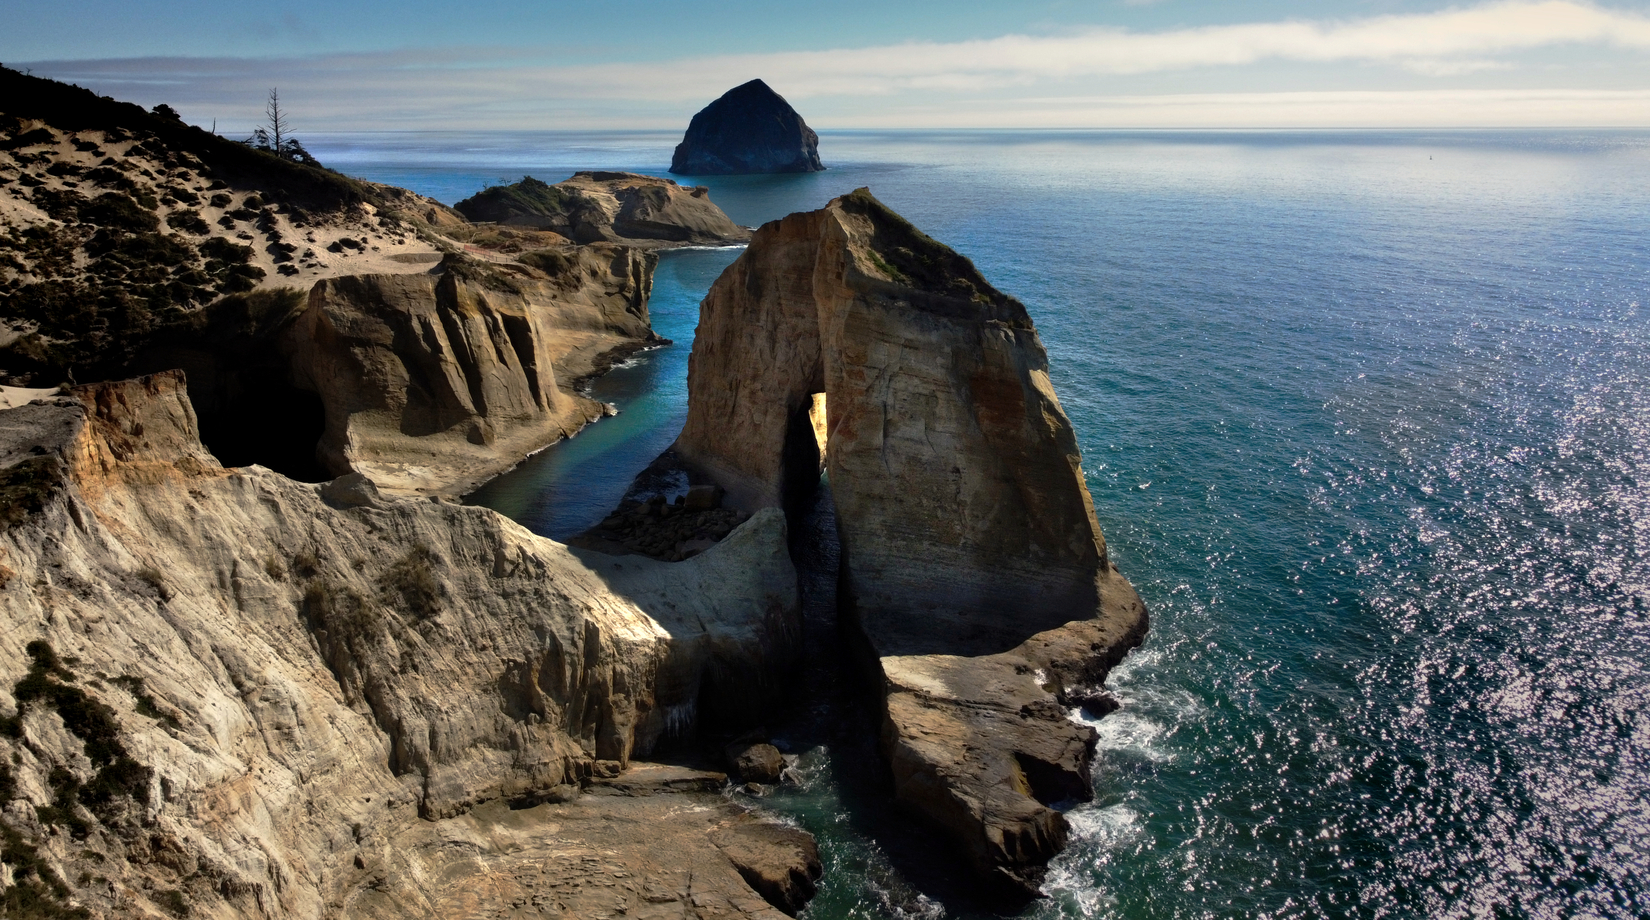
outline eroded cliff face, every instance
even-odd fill
[[[0,166],[0,382],[36,387],[185,368],[206,441],[230,464],[259,463],[311,481],[349,470],[356,462],[394,491],[458,494],[599,416],[602,408],[574,395],[581,380],[604,369],[605,355],[654,343],[646,308],[655,256],[610,242],[634,233],[647,245],[740,242],[749,237],[696,189],[629,174],[588,174],[557,193],[603,230],[578,234],[582,247],[555,233],[470,225],[456,212],[410,191],[353,180],[315,165],[279,159],[86,90],[0,68]],[[307,315],[299,327],[330,332],[330,339],[306,341],[292,324],[318,298],[325,316]]]
[[[675,450],[746,510],[778,506],[819,479],[818,395],[823,393],[824,465],[829,473],[842,549],[844,608],[865,638],[887,698],[884,739],[900,798],[950,831],[980,867],[1034,890],[1043,864],[1065,843],[1065,821],[1049,804],[1088,796],[1093,731],[1064,717],[1070,691],[1102,680],[1106,669],[1145,634],[1146,614],[1133,590],[1110,563],[1082,475],[1074,433],[1049,383],[1046,355],[1023,305],[991,287],[966,259],[925,236],[862,190],[820,209],[760,227],[749,249],[716,283],[704,302],[689,371],[689,414]]]
[[[307,307],[283,334],[279,348],[289,356],[293,384],[321,395],[326,425],[317,454],[335,476],[357,470],[391,492],[462,494],[546,444],[571,435],[604,413],[606,407],[574,392],[572,384],[598,370],[598,361],[613,350],[657,341],[649,325],[647,306],[656,255],[627,246],[567,247],[551,273],[448,256],[441,273],[354,276],[323,280],[310,293]]]
[[[711,551],[676,565],[579,553],[533,535],[490,511],[437,501],[383,500],[360,476],[313,487],[259,468],[225,469],[202,447],[180,373],[117,384],[103,384],[0,413],[0,488],[7,500],[0,545],[0,758],[7,853],[8,885],[103,915],[155,915],[189,906],[196,916],[301,918],[347,914],[370,890],[432,891],[406,875],[438,868],[450,882],[491,866],[482,850],[446,863],[416,842],[472,833],[452,824],[480,802],[564,801],[693,726],[710,709],[738,718],[742,701],[771,699],[796,649],[796,589],[778,512],[758,514]],[[733,860],[697,882],[747,906],[724,915],[761,914]],[[705,812],[703,824],[670,824],[681,840],[743,834],[750,816]],[[401,916],[444,916],[433,895],[400,903]],[[680,915],[698,916],[687,888]]]

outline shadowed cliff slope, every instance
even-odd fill
[[[792,107],[759,78],[733,88],[695,114],[673,156],[670,173],[688,175],[724,175],[815,172],[825,169],[818,155],[818,136]]]

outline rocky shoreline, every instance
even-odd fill
[[[761,731],[785,703],[807,650],[793,540],[827,473],[840,566],[835,614],[877,712],[880,751],[895,802],[980,878],[1020,899],[1033,896],[1067,832],[1056,803],[1088,798],[1095,732],[1066,717],[1145,634],[1147,613],[1105,551],[1069,424],[1048,382],[1046,353],[1023,306],[862,190],[762,227],[706,297],[690,362],[687,426],[643,480],[676,469],[692,484],[678,502],[640,495],[566,546],[452,498],[609,411],[578,390],[619,355],[660,344],[646,312],[658,248],[727,232],[702,189],[602,172],[527,191],[555,209],[484,227],[410,194],[318,173],[310,198],[284,197],[251,167],[225,174],[186,131],[81,98],[122,125],[54,127],[37,118],[0,122],[0,191],[9,242],[51,240],[4,265],[15,304],[70,284],[93,290],[129,283],[128,268],[96,260],[102,246],[163,247],[186,266],[245,234],[275,261],[200,268],[199,304],[142,329],[119,355],[95,353],[103,326],[57,322],[36,307],[4,316],[9,407],[0,413],[0,692],[0,896],[36,905],[41,916],[628,916],[693,918],[796,915],[823,871],[813,839],[734,797],[719,760],[756,794],[785,766]],[[222,181],[220,232],[180,218]],[[127,379],[51,389],[40,381],[71,372],[125,374]],[[118,181],[74,160],[94,149],[123,157]],[[86,196],[102,181],[121,186],[134,211]],[[322,248],[285,249],[294,234]]]

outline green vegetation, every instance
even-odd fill
[[[34,332],[0,351],[0,360],[10,371],[33,375],[36,380],[62,380],[73,368],[124,362],[153,334],[179,322],[222,295],[253,289],[264,273],[250,264],[251,248],[209,239],[198,248],[186,238],[160,232],[152,200],[113,190],[88,199],[72,191],[38,191],[38,203],[62,226],[37,226],[0,233],[0,255],[7,270],[0,279],[0,319],[34,325]],[[191,226],[205,227],[197,214]]]
[[[209,233],[210,227],[196,210],[186,208],[175,211],[165,218],[166,225],[171,229],[203,236]]]
[[[0,526],[13,526],[41,511],[61,487],[64,474],[60,461],[54,456],[47,455],[28,459],[0,471]]]
[[[188,902],[182,891],[167,889],[157,891],[153,898],[154,902],[173,916],[183,918],[190,916],[191,910]]]
[[[385,571],[381,587],[386,598],[392,602],[398,598],[417,620],[427,619],[439,613],[447,598],[445,589],[435,575],[435,566],[440,559],[428,546],[418,545]]]
[[[456,280],[465,281],[486,287],[522,293],[522,289],[512,276],[498,270],[488,263],[470,257],[458,252],[449,252],[444,255],[439,266],[443,274]]]
[[[91,917],[90,912],[83,908],[70,907],[64,903],[70,893],[68,887],[55,871],[39,856],[38,849],[8,824],[0,823],[0,860],[12,868],[13,884],[0,893],[0,915],[9,918],[37,918],[41,920],[77,920]]]
[[[874,229],[869,255],[874,265],[896,283],[946,298],[950,305],[925,299],[922,304],[929,309],[955,309],[955,301],[964,301],[976,308],[982,307],[1015,328],[1030,328],[1031,322],[1023,306],[1015,299],[998,291],[983,278],[970,260],[925,234],[872,196],[867,189],[862,188],[842,197],[844,211],[867,218]]]
[[[370,602],[349,586],[323,576],[310,582],[306,587],[302,600],[302,610],[314,629],[326,628],[343,639],[360,638],[367,634],[375,621]]]
[[[68,731],[83,742],[85,754],[97,771],[92,780],[83,785],[65,770],[60,778],[55,770],[51,784],[59,795],[54,807],[63,822],[84,837],[85,825],[76,815],[75,805],[81,802],[101,817],[111,817],[120,797],[148,805],[151,771],[131,758],[120,739],[120,728],[112,709],[67,682],[75,680],[46,641],[35,639],[25,648],[34,660],[30,672],[15,685],[13,693],[20,710],[32,702],[41,702],[55,709]]]
[[[185,318],[225,296],[253,291],[264,278],[250,248],[226,240],[202,239],[214,229],[196,209],[205,196],[215,208],[234,205],[229,187],[261,189],[243,202],[245,220],[267,220],[267,209],[277,203],[294,220],[369,204],[384,208],[390,204],[374,187],[325,169],[293,147],[280,153],[261,151],[185,124],[164,104],[149,111],[72,86],[0,67],[0,144],[25,170],[16,180],[52,223],[24,228],[0,228],[0,319],[30,333],[0,349],[0,366],[23,384],[46,385],[75,376],[113,376],[130,371],[134,358],[159,335],[178,328]],[[65,131],[80,152],[103,155],[100,142],[72,136],[79,131],[99,131],[109,144],[135,141],[122,157],[106,156],[91,168],[61,160],[43,145],[56,145]],[[211,190],[199,195],[175,178],[179,169],[212,177]],[[76,188],[48,189],[45,174],[78,183]],[[156,212],[163,198],[174,210],[162,220]],[[44,121],[50,128],[28,126],[31,120]]]
[[[566,252],[556,249],[546,249],[524,253],[518,257],[518,261],[544,272],[554,278],[560,278],[570,272],[576,265],[576,258]]]
[[[27,674],[13,686],[19,714],[0,721],[0,734],[13,738],[22,738],[22,712],[31,705],[44,705],[56,710],[66,729],[82,742],[84,752],[97,772],[83,783],[74,772],[59,764],[45,778],[54,795],[52,804],[35,808],[41,823],[63,827],[75,838],[89,837],[94,825],[86,813],[104,823],[125,820],[126,800],[148,804],[151,771],[130,756],[120,738],[120,727],[113,710],[74,685],[76,678],[69,668],[75,659],[60,659],[48,641],[34,640],[25,647],[33,662]],[[11,868],[12,884],[0,893],[0,916],[25,918],[83,918],[92,916],[87,910],[68,906],[69,887],[18,829],[0,820],[0,860]],[[12,765],[0,763],[0,803],[10,802],[18,792]],[[136,678],[116,678],[116,682],[136,687],[140,700],[149,699]],[[103,858],[94,850],[84,850],[85,854]]]
[[[600,206],[582,194],[551,185],[526,175],[521,181],[512,185],[491,186],[455,205],[455,209],[472,221],[503,223],[519,223],[556,230],[572,237],[572,228],[587,222],[601,222]]]
[[[143,679],[135,676],[123,675],[112,678],[112,682],[128,690],[134,698],[136,711],[140,714],[160,722],[175,730],[181,730],[182,725],[174,716],[159,709],[153,697],[147,693]]]

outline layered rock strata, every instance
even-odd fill
[[[682,141],[675,149],[670,172],[685,175],[721,175],[816,172],[825,169],[818,156],[818,137],[797,112],[762,80],[755,79],[732,89],[693,116]]]
[[[578,243],[619,242],[654,248],[694,245],[732,245],[748,241],[751,232],[733,222],[710,198],[706,186],[684,187],[671,180],[625,172],[583,171],[553,186],[528,176],[513,185],[491,187],[457,204],[456,209],[473,221],[551,231]]]
[[[794,215],[759,228],[749,249],[716,282],[703,304],[689,371],[689,413],[675,450],[691,466],[726,489],[730,503],[747,510],[781,506],[828,470],[841,539],[843,609],[862,633],[885,697],[884,742],[899,798],[949,831],[979,867],[1024,890],[1036,890],[1043,864],[1066,842],[1066,823],[1052,803],[1089,797],[1094,732],[1065,717],[1072,692],[1099,684],[1111,664],[1143,638],[1147,616],[1134,591],[1110,563],[1082,474],[1075,436],[1049,382],[1046,355],[1024,305],[992,288],[967,260],[916,230],[861,189],[815,212]]]
[[[440,274],[357,276],[324,280],[310,292],[307,307],[283,334],[280,347],[288,355],[294,386],[320,394],[327,423],[317,453],[334,475],[358,470],[391,491],[462,494],[548,443],[570,435],[605,412],[607,407],[574,393],[566,383],[594,372],[596,358],[628,343],[657,341],[649,326],[647,304],[656,255],[634,248],[603,245],[568,249],[561,272],[515,271],[449,255]]]
[[[580,553],[533,535],[490,511],[438,501],[384,500],[364,477],[306,486],[257,467],[225,469],[202,447],[182,376],[172,372],[126,383],[89,386],[0,414],[0,805],[11,886],[66,910],[77,905],[99,916],[373,916],[374,891],[415,891],[396,905],[396,916],[452,917],[438,890],[457,891],[468,877],[493,885],[516,853],[511,842],[495,861],[429,854],[430,841],[455,835],[478,803],[567,803],[569,823],[587,828],[556,844],[559,804],[515,821],[505,838],[577,860],[601,844],[599,803],[586,792],[606,776],[623,787],[626,766],[709,717],[736,723],[772,697],[796,652],[796,577],[784,549],[784,519],[776,510],[758,513],[710,551],[678,564]],[[630,905],[675,903],[676,916],[761,916],[768,909],[740,874],[757,855],[730,856],[728,840],[766,839],[714,799],[656,810],[681,860],[664,847],[635,855],[638,876],[660,867],[660,901],[636,884]],[[792,846],[798,871],[809,877],[807,854]],[[418,874],[440,862],[440,885]],[[697,779],[664,790],[691,796]],[[703,816],[663,822],[685,809]]]

